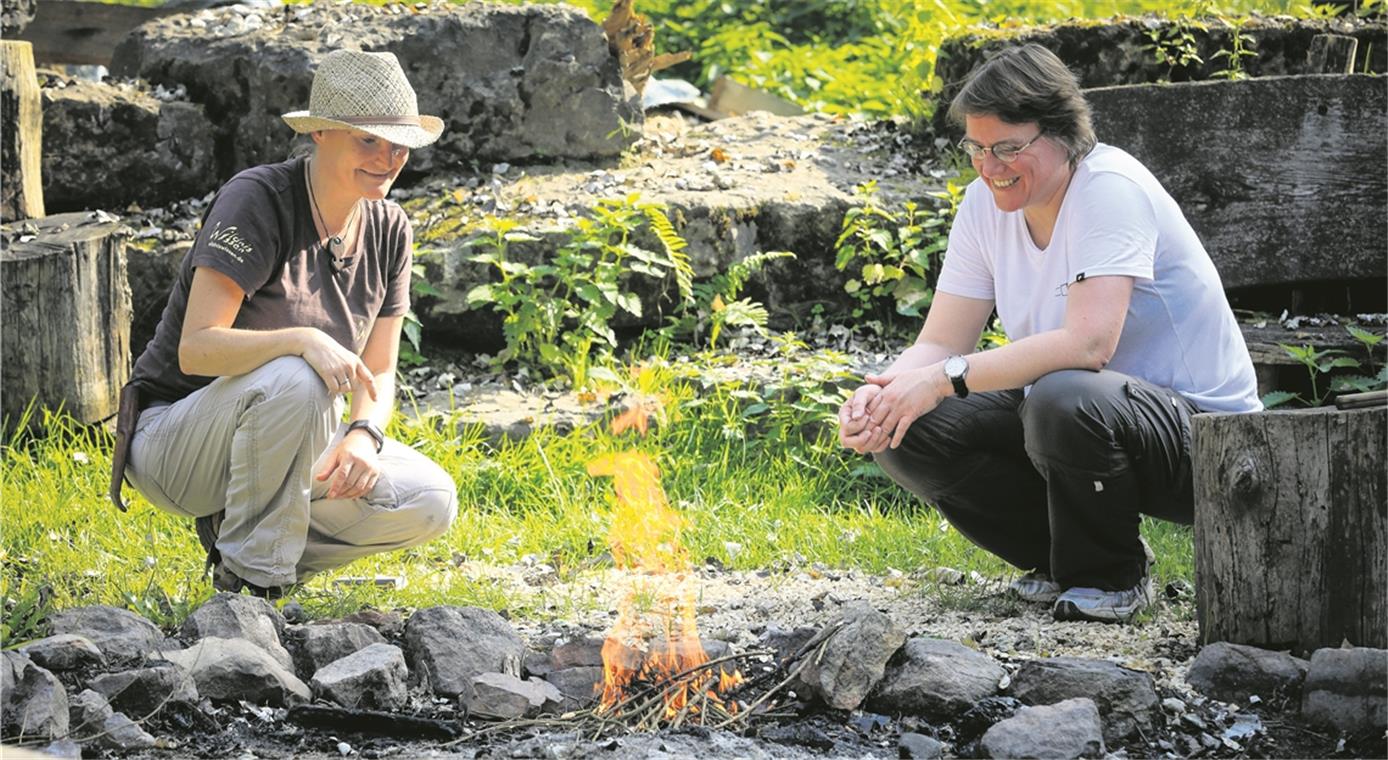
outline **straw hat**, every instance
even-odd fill
[[[394,54],[336,50],[322,58],[313,79],[308,110],[291,112],[282,116],[285,122],[298,133],[335,129],[358,129],[393,143],[415,149],[434,143],[443,130],[443,121],[437,117],[419,114],[415,93]]]

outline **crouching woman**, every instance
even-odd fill
[[[322,571],[373,553],[415,545],[443,535],[457,514],[456,486],[434,461],[381,433],[393,412],[394,382],[403,317],[409,308],[413,232],[405,214],[385,197],[413,149],[431,144],[443,130],[439,118],[418,115],[416,95],[392,54],[337,51],[324,57],[313,79],[309,109],[283,117],[295,131],[312,135],[312,155],[242,171],[219,190],[176,280],[154,337],[136,363],[119,427],[112,490],[118,504],[121,474],[156,507],[196,520],[217,589],[273,595]]]
[[[886,473],[909,491],[932,502],[963,536],[1027,572],[1012,585],[1020,597],[1049,605],[1057,619],[1127,620],[1150,602],[1149,561],[1138,527],[1143,514],[1188,523],[1193,519],[1189,418],[1199,411],[1245,412],[1260,409],[1251,360],[1213,264],[1177,204],[1143,164],[1116,147],[1096,143],[1087,106],[1073,74],[1046,48],[1029,45],[1004,51],[978,68],[952,103],[951,114],[966,131],[962,144],[979,176],[968,188],[952,228],[934,302],[917,340],[881,375],[869,377],[840,410],[841,442],[856,451],[873,453]],[[1011,343],[976,354],[976,342],[995,308]]]

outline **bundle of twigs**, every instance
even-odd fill
[[[485,736],[538,728],[581,731],[595,740],[616,735],[692,726],[700,726],[713,729],[734,729],[747,726],[755,718],[793,717],[791,713],[776,712],[765,707],[773,697],[790,687],[805,668],[820,657],[829,638],[841,625],[833,625],[821,631],[795,654],[773,668],[743,682],[724,694],[710,698],[710,685],[717,683],[719,672],[727,670],[724,666],[733,662],[763,660],[775,653],[767,651],[753,651],[714,659],[646,685],[609,706],[601,706],[555,716],[502,721],[468,733],[444,746],[470,741]],[[749,702],[738,697],[749,697],[767,683],[778,678],[777,682]],[[669,707],[682,690],[685,697],[682,706],[672,711]]]

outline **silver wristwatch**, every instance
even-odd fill
[[[969,390],[965,382],[969,367],[967,359],[961,355],[952,355],[946,359],[943,365],[943,372],[952,385],[956,396],[961,399],[969,396]]]

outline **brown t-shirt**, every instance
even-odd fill
[[[390,201],[363,202],[363,214],[353,254],[338,267],[315,231],[305,181],[304,158],[251,168],[235,176],[221,188],[207,212],[193,247],[184,260],[153,338],[135,364],[132,379],[148,398],[175,401],[212,382],[212,377],[186,375],[179,370],[178,350],[194,269],[207,266],[233,279],[246,294],[232,327],[240,329],[269,330],[291,327],[316,327],[360,355],[377,317],[403,315],[408,311],[412,252],[412,229],[401,207]]]

